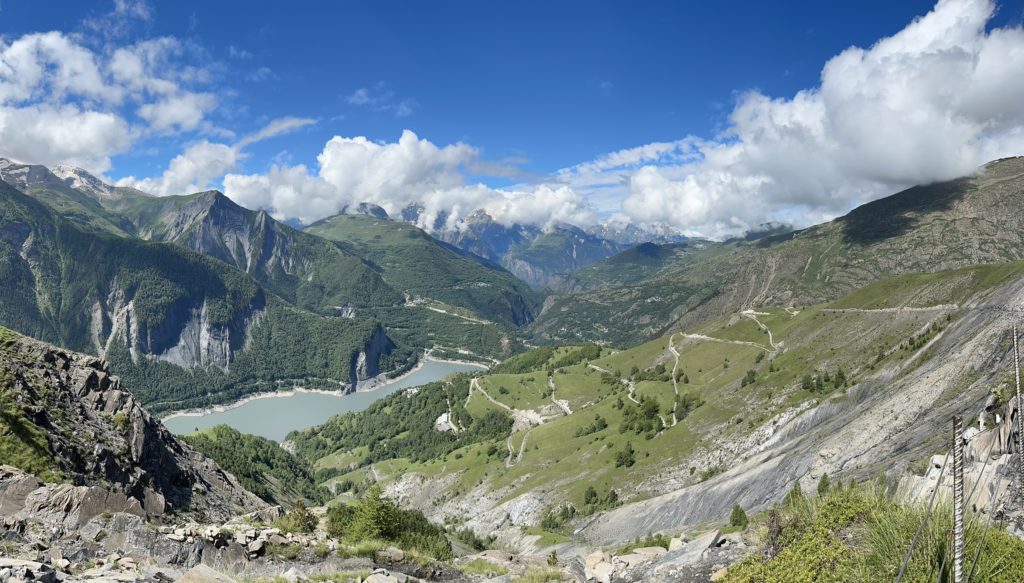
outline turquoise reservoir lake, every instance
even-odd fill
[[[364,410],[377,400],[399,391],[441,380],[449,374],[485,370],[483,366],[457,362],[426,359],[420,367],[404,377],[371,390],[344,395],[315,392],[301,392],[264,395],[252,398],[235,406],[229,405],[200,413],[187,413],[173,414],[163,419],[164,425],[175,434],[185,434],[223,424],[234,428],[243,433],[254,434],[281,442],[290,431],[307,428],[324,423],[333,415]]]

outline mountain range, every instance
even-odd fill
[[[244,209],[216,190],[166,198],[111,186],[79,169],[0,163],[0,454],[16,467],[0,467],[0,509],[11,507],[28,525],[76,524],[91,541],[64,534],[51,539],[93,560],[110,528],[132,533],[111,541],[169,566],[203,564],[280,576],[279,561],[311,575],[363,552],[361,567],[398,566],[410,552],[433,580],[477,581],[494,566],[523,576],[534,562],[551,565],[551,579],[642,580],[776,580],[795,563],[857,581],[892,578],[902,553],[884,553],[879,540],[904,548],[918,527],[920,501],[951,489],[941,467],[951,415],[968,418],[966,478],[984,485],[971,500],[978,517],[990,516],[1010,486],[1015,451],[1012,320],[1024,307],[1024,157],[993,161],[968,177],[907,189],[805,230],[774,229],[719,243],[651,232],[652,241],[621,229],[507,226],[477,212],[457,232],[417,226],[414,208],[397,220],[368,203],[306,226],[288,226],[264,211]],[[363,411],[338,415],[321,425],[290,433],[282,445],[221,426],[177,440],[151,414],[231,402],[249,394],[297,386],[347,391],[408,370],[426,353],[487,363],[491,367],[382,397]],[[1010,530],[995,529],[982,572],[1024,574],[1024,565],[1006,567],[1000,556],[1023,556],[1024,514],[1003,506]],[[913,574],[934,571],[948,531],[939,532],[910,563]],[[209,521],[202,529],[154,529],[156,521]],[[325,519],[306,513],[305,505],[328,502]],[[911,517],[894,533],[880,516]],[[295,506],[284,517],[264,502]],[[371,539],[382,543],[366,552],[357,546]]]
[[[140,388],[139,396],[153,411],[211,404],[272,387],[283,381],[349,389],[382,373],[395,374],[411,367],[425,348],[463,347],[466,329],[475,329],[473,349],[481,359],[506,354],[516,346],[511,330],[532,321],[542,298],[501,268],[431,239],[413,226],[389,223],[384,227],[401,229],[394,241],[408,265],[420,265],[422,278],[398,277],[380,257],[354,255],[355,235],[340,243],[281,224],[262,211],[245,210],[217,192],[157,198],[135,190],[111,187],[84,172],[60,169],[64,178],[42,166],[21,165],[6,161],[0,164],[0,251],[5,282],[0,321],[16,331],[107,358],[116,372]],[[432,282],[428,290],[413,284],[419,280]]]
[[[988,163],[974,175],[950,181],[914,187],[859,207],[835,220],[797,231],[755,238],[661,246],[645,245],[574,272],[562,286],[574,292],[551,301],[532,329],[540,338],[552,341],[593,341],[631,343],[693,325],[721,315],[761,305],[798,306],[832,300],[879,279],[902,274],[938,271],[979,264],[1024,260],[1022,232],[1024,225],[1024,158],[1011,158]]]

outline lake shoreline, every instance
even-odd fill
[[[202,408],[195,408],[171,412],[160,417],[161,424],[172,419],[192,417],[201,417],[212,414],[226,412],[243,406],[255,400],[292,397],[300,393],[322,394],[341,398],[353,393],[320,389],[312,389],[301,387],[294,387],[288,390],[266,391],[250,394],[236,401]],[[354,393],[368,393],[383,389],[392,384],[402,381],[423,368],[427,362],[432,362],[456,364],[478,367],[482,370],[486,370],[487,366],[477,362],[442,359],[432,357],[427,354],[419,360],[415,366],[395,378],[388,378],[383,375],[361,382]]]

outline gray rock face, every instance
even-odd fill
[[[33,479],[11,468],[0,469],[0,507],[5,515],[20,507],[33,506],[40,512],[52,510],[75,516],[71,521],[80,525],[102,511],[125,512],[141,516],[183,512],[203,519],[225,518],[239,510],[250,511],[266,506],[212,462],[177,440],[158,420],[148,414],[114,376],[110,375],[104,362],[93,357],[66,352],[40,342],[20,338],[0,349],[0,367],[9,383],[9,393],[23,419],[45,437],[47,453],[56,469],[70,483],[53,485],[43,497],[33,494]]]
[[[394,342],[389,338],[382,327],[378,325],[364,344],[361,351],[352,354],[350,366],[350,390],[355,391],[358,387],[360,382],[371,379],[380,374],[379,363],[382,357],[388,354],[395,346]]]

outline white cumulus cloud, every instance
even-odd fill
[[[123,46],[109,44],[101,50],[91,48],[80,35],[56,32],[28,33],[12,39],[0,38],[0,154],[24,162],[52,165],[63,162],[76,164],[95,172],[106,172],[111,166],[111,157],[128,150],[140,140],[153,135],[170,135],[198,130],[217,132],[207,118],[217,103],[212,94],[191,89],[194,83],[205,83],[209,74],[199,67],[177,63],[185,49],[180,41],[165,37]],[[138,20],[152,18],[148,3],[118,0],[111,15]]]
[[[819,85],[788,98],[772,98],[755,91],[743,95],[731,114],[728,130],[713,140],[688,139],[680,156],[694,160],[678,164],[649,164],[631,174],[623,210],[635,221],[665,220],[692,233],[715,237],[736,233],[768,221],[790,221],[801,225],[846,211],[853,206],[909,185],[949,179],[970,173],[980,165],[997,157],[1024,154],[1024,32],[1020,27],[985,29],[996,8],[990,0],[940,0],[931,12],[869,48],[851,47],[826,62]]]
[[[159,177],[139,178],[128,176],[117,181],[117,185],[131,187],[160,196],[190,193],[209,189],[212,183],[237,167],[241,160],[245,158],[244,148],[252,144],[311,125],[316,121],[308,118],[285,117],[273,120],[259,130],[242,138],[232,145],[212,142],[205,140],[192,144],[170,161],[167,168]]]
[[[154,178],[137,179],[131,176],[120,179],[117,186],[129,186],[159,196],[178,194],[186,194],[207,189],[210,182],[236,166],[240,157],[240,150],[227,145],[214,143],[204,140],[189,146],[185,151],[173,158],[161,176]]]

